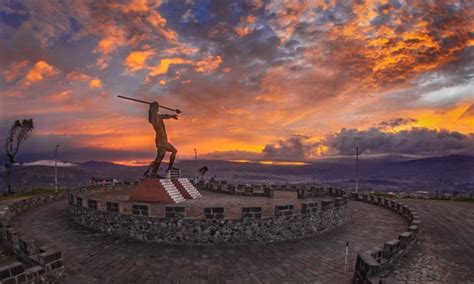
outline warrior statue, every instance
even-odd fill
[[[149,105],[148,118],[149,123],[152,125],[156,133],[155,139],[155,143],[157,148],[157,154],[155,160],[151,163],[149,167],[144,174],[145,176],[150,177],[157,177],[157,172],[166,152],[171,152],[169,164],[167,171],[168,173],[175,168],[173,166],[176,158],[177,150],[173,145],[168,142],[167,134],[163,120],[172,118],[174,119],[178,119],[177,115],[162,114],[158,114],[160,106],[158,102],[154,101]]]

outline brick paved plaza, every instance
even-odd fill
[[[64,255],[67,277],[65,282],[135,282],[139,283],[152,282],[156,279],[167,282],[181,281],[186,282],[220,282],[233,281],[266,282],[297,281],[301,282],[318,281],[325,283],[329,281],[349,282],[352,276],[356,251],[369,249],[396,235],[406,227],[405,221],[393,212],[376,206],[355,202],[349,202],[348,224],[317,237],[299,241],[262,245],[211,247],[199,247],[150,244],[116,238],[85,230],[71,220],[66,201],[59,201],[28,211],[19,217],[15,223],[19,231],[41,243],[56,246]],[[350,242],[351,252],[348,272],[344,274],[344,249],[346,241]]]
[[[474,203],[469,202],[440,201],[408,199],[402,199],[403,203],[415,209],[420,215],[423,221],[418,241],[413,250],[407,255],[390,275],[390,280],[402,283],[427,283],[431,282],[438,283],[474,283]]]
[[[349,283],[353,274],[353,269],[356,252],[379,246],[395,236],[406,227],[405,221],[392,211],[369,204],[349,201],[348,221],[346,225],[318,236],[302,240],[265,245],[229,246],[189,246],[150,244],[113,237],[87,230],[73,222],[67,209],[67,201],[61,200],[28,211],[14,221],[19,232],[46,245],[55,247],[63,252],[66,270],[66,283],[153,283],[160,282],[227,283],[273,283],[277,282],[306,283]],[[474,255],[473,227],[474,204],[470,203],[412,200],[403,200],[404,203],[415,208],[424,220],[419,240],[414,248],[389,277],[394,283],[445,283],[454,279],[454,283],[470,281],[474,279],[472,270]],[[344,274],[344,248],[346,241],[350,242],[349,270]]]

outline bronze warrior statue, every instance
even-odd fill
[[[155,160],[151,163],[149,167],[144,174],[145,176],[150,177],[157,177],[157,172],[166,152],[171,152],[170,160],[167,172],[174,169],[173,165],[176,158],[177,150],[173,145],[168,142],[167,134],[163,120],[172,118],[174,119],[178,119],[177,115],[162,114],[158,114],[160,106],[158,102],[154,101],[149,105],[148,118],[149,123],[152,125],[156,133],[155,142],[157,149],[157,154]]]

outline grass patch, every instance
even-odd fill
[[[40,195],[53,194],[59,194],[65,191],[65,189],[58,189],[57,193],[56,193],[54,188],[34,188],[33,190],[15,193],[13,193],[9,195],[4,195],[0,196],[0,201],[5,200],[15,199],[22,198],[31,197]]]

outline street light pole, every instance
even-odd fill
[[[59,146],[60,145],[56,145],[55,152],[55,192],[57,193],[58,189],[58,185],[57,168],[57,154]]]
[[[356,185],[355,192],[358,193],[359,179],[359,147],[356,147]]]
[[[194,172],[195,176],[194,177],[196,178],[194,178],[196,182],[197,174],[197,150],[198,149],[194,148],[195,157],[194,162]]]

